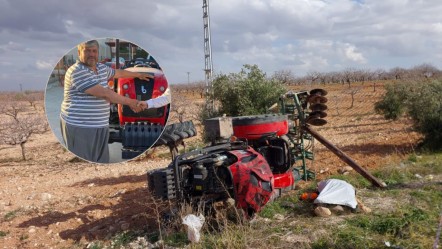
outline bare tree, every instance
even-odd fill
[[[394,67],[396,68],[392,68],[389,72],[392,76],[393,79],[398,80],[402,79],[404,76],[406,72],[406,70],[402,68],[398,67]]]
[[[416,66],[409,70],[412,75],[416,78],[424,78],[426,79],[433,78],[437,77],[440,72],[437,68],[430,64],[423,64]]]
[[[18,115],[26,109],[23,103],[16,101],[12,102],[1,102],[0,105],[0,114],[3,114],[10,117],[16,121],[17,123],[18,121]]]
[[[359,87],[353,87],[344,91],[343,92],[351,95],[351,106],[348,108],[350,109],[354,107],[355,95],[363,88]]]
[[[39,91],[37,92],[26,92],[26,94],[24,96],[24,100],[28,102],[30,105],[31,106],[36,110],[36,104],[44,99],[44,93]]]
[[[356,70],[353,68],[347,68],[342,72],[343,78],[343,84],[346,83],[347,83],[349,88],[351,87],[351,82],[356,80],[354,79]]]
[[[278,70],[280,71],[275,71],[272,77],[274,79],[280,82],[285,85],[290,85],[294,83],[295,81],[295,77],[291,70]]]
[[[320,73],[316,71],[312,71],[308,72],[306,76],[310,81],[309,83],[314,84],[314,83],[319,77]]]
[[[22,115],[12,119],[10,122],[5,122],[0,125],[0,142],[6,144],[13,146],[20,145],[23,160],[26,160],[25,145],[26,143],[33,134],[40,134],[45,132],[49,130],[49,126],[45,118],[41,115]]]

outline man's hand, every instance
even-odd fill
[[[141,112],[139,111],[145,110],[142,107],[138,106],[139,101],[135,100],[136,99],[131,99],[130,102],[129,106],[132,110],[133,111],[136,113]]]
[[[146,73],[136,73],[139,74],[135,77],[138,78],[142,80],[149,81],[150,79],[154,79],[154,75],[153,75]]]
[[[137,106],[138,107],[142,108],[142,110],[144,110],[148,108],[147,102],[145,101],[138,101]]]

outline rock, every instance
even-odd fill
[[[40,196],[41,200],[44,201],[49,201],[52,197],[52,195],[48,193],[42,193]]]
[[[123,230],[128,230],[130,226],[130,224],[128,223],[122,223],[120,227],[122,231]]]
[[[282,207],[289,208],[295,208],[296,206],[294,203],[290,202],[285,202],[281,203]]]
[[[31,234],[36,232],[36,228],[33,226],[28,227],[31,229],[27,230],[29,231],[27,232]]]
[[[233,198],[229,198],[224,202],[226,202],[226,206],[229,207],[235,207],[235,200]]]
[[[109,198],[113,198],[123,194],[126,193],[127,190],[126,189],[122,189],[118,191],[117,192],[109,196]]]
[[[325,168],[327,169],[321,169],[319,173],[322,174],[329,172],[329,168]]]
[[[430,181],[434,179],[434,176],[432,175],[427,175],[425,178],[425,179]]]
[[[159,240],[152,245],[153,247],[151,248],[164,248],[164,242],[163,240]]]
[[[275,219],[281,221],[285,219],[285,217],[281,214],[276,214],[272,217]]]
[[[254,218],[249,222],[252,224],[260,222],[269,223],[272,221],[268,218],[263,218],[258,216],[254,216],[256,217]]]
[[[343,169],[346,171],[350,172],[354,170],[353,169],[351,166],[345,166]]]
[[[330,209],[326,208],[327,207],[322,207],[318,206],[320,207],[316,207],[314,211],[315,214],[320,217],[328,217],[332,214],[331,213]]]
[[[345,212],[344,208],[340,205],[336,205],[335,207],[331,208],[331,211],[335,212],[333,213],[341,214]]]
[[[349,166],[344,166],[346,167],[340,168],[336,171],[340,174],[347,175],[352,171],[353,171],[353,168]]]

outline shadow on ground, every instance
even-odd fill
[[[168,203],[163,202],[153,199],[146,187],[126,191],[110,197],[100,198],[95,204],[85,205],[75,210],[65,213],[54,211],[46,213],[38,217],[34,217],[19,224],[20,228],[33,226],[38,227],[46,227],[73,219],[69,226],[73,227],[58,232],[61,239],[67,240],[71,239],[75,241],[79,241],[83,238],[88,241],[108,239],[113,236],[129,230],[143,230],[156,231],[158,225],[157,220],[159,211],[167,208]],[[80,192],[82,188],[93,182],[96,186],[104,186],[115,185],[123,183],[136,183],[145,181],[145,176],[130,175],[130,176],[115,177],[109,178],[88,180],[74,184],[72,187],[78,187]],[[98,218],[91,214],[91,212],[100,212],[104,215]]]

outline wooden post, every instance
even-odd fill
[[[378,179],[372,175],[367,171],[360,166],[347,155],[338,148],[332,144],[308,125],[305,125],[301,127],[305,131],[309,133],[326,147],[336,155],[343,161],[345,162],[361,175],[368,180],[374,185],[381,188],[386,187],[386,184]]]

